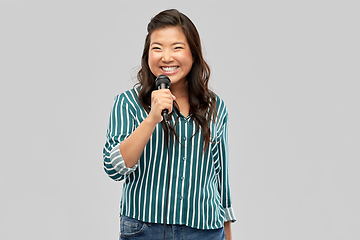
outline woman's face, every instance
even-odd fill
[[[154,30],[150,37],[150,42],[148,63],[151,71],[157,78],[160,74],[164,74],[170,77],[172,86],[185,83],[187,74],[189,73],[192,67],[193,61],[193,57],[189,46],[186,38],[183,31],[180,27],[168,27]]]

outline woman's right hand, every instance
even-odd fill
[[[163,120],[162,114],[161,114],[164,109],[168,109],[168,111],[169,115],[172,111],[173,102],[176,98],[171,92],[169,89],[162,89],[158,90],[154,90],[151,95],[151,109],[149,114],[148,117],[153,123],[157,124]]]
[[[169,113],[172,111],[172,105],[175,98],[171,93],[169,89],[162,89],[153,91],[151,97],[151,109],[149,114],[147,118],[136,128],[134,132],[122,142],[120,144],[119,148],[124,161],[127,168],[131,168],[136,165],[142,154],[144,149],[152,134],[157,124],[162,121],[162,113],[161,115],[163,109],[168,109]]]

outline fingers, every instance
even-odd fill
[[[167,93],[172,101],[177,99],[176,98],[174,95],[173,96],[170,90],[168,89],[159,89],[161,90],[157,90],[153,91],[153,94],[160,94],[158,95],[163,94],[165,95],[161,95],[165,97]]]
[[[169,89],[162,89],[160,90],[156,90],[152,92],[151,97],[151,109],[149,115],[150,119],[158,123],[162,121],[163,119],[162,114],[161,114],[164,109],[168,109],[168,113],[172,112],[173,101],[177,98],[176,97],[172,95]]]
[[[169,113],[172,112],[173,101],[177,98],[173,95],[172,95],[169,89],[162,89],[160,90],[156,90],[152,92],[152,104],[151,109],[157,112],[158,114],[159,112],[161,113],[163,109],[168,109]]]

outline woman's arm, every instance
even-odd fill
[[[226,222],[224,223],[225,237],[226,240],[232,240],[231,227],[231,221]]]
[[[139,160],[144,149],[157,124],[147,117],[135,130],[131,135],[120,144],[119,148],[124,161],[127,168],[132,168],[137,162]]]
[[[175,101],[175,96],[172,95],[169,89],[164,89],[158,90],[152,92],[151,110],[147,118],[137,127],[133,133],[120,144],[119,148],[124,161],[127,168],[132,168],[137,162],[140,158],[142,153],[154,130],[157,124],[162,121],[162,117],[161,113],[163,109],[168,109],[170,114],[172,110],[172,104],[174,99]]]

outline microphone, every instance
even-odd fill
[[[171,82],[168,76],[164,74],[160,74],[155,80],[155,83],[156,87],[158,90],[163,89],[169,89]],[[162,112],[163,119],[167,122],[168,116],[168,109],[164,109]]]

